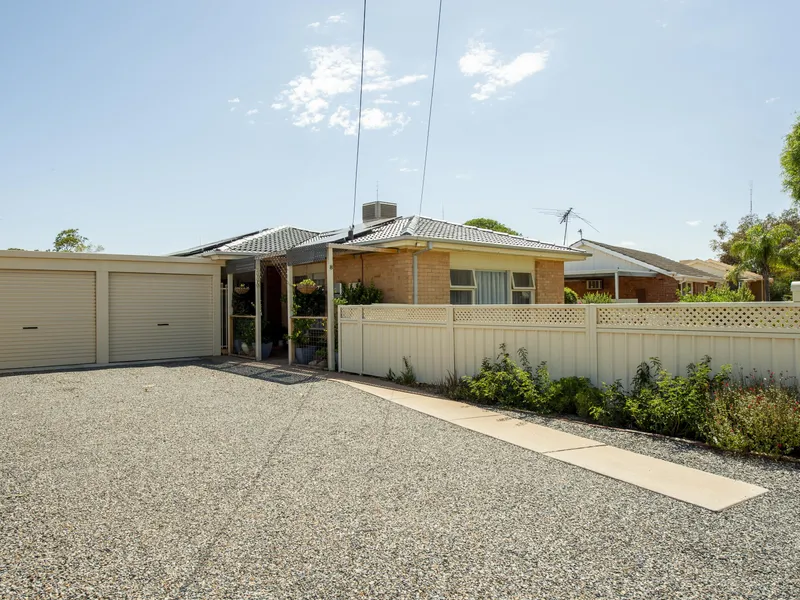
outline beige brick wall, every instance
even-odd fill
[[[564,263],[560,261],[537,260],[535,264],[536,274],[536,304],[564,304]]]
[[[334,282],[353,283],[360,281],[366,285],[372,283],[384,293],[384,303],[412,303],[412,268],[411,253],[405,252],[388,254],[384,253],[367,253],[359,255],[350,255],[338,256],[334,258]]]
[[[446,252],[429,251],[418,256],[418,304],[449,304],[450,299],[450,255]]]

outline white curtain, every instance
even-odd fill
[[[487,271],[475,271],[477,288],[476,295],[476,304],[508,304],[509,300],[508,296],[509,292],[508,273],[504,271],[497,272]]]

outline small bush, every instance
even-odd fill
[[[395,374],[391,367],[386,376],[386,379],[402,385],[412,386],[416,385],[417,381],[416,375],[412,365],[407,357],[403,357],[403,364],[404,366],[402,370],[399,374]]]
[[[578,303],[585,304],[607,304],[614,303],[614,300],[610,294],[601,292],[586,292],[582,297]]]
[[[578,295],[575,291],[568,287],[564,287],[564,304],[578,304]]]
[[[343,284],[341,296],[344,300],[346,304],[355,305],[368,305],[383,302],[383,291],[371,283],[367,286],[359,282],[350,284]]]
[[[695,294],[684,292],[679,289],[676,294],[680,302],[753,302],[755,298],[751,290],[746,286],[742,286],[735,290],[731,290],[727,285],[721,285],[699,294]]]
[[[782,455],[800,456],[800,398],[796,384],[771,375],[765,379],[754,375],[735,383],[724,383],[714,396],[708,410],[706,437],[709,444],[725,449],[746,452],[756,452],[775,456]]]
[[[488,358],[484,359],[480,372],[473,377],[465,377],[463,381],[467,398],[474,401],[489,404],[499,404],[509,407],[525,407],[534,408],[536,393],[530,371],[516,365],[506,350],[505,344],[501,344],[499,353],[495,361],[491,362]]]

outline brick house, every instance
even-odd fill
[[[680,261],[680,262],[710,274],[727,280],[727,276],[735,267],[714,259],[689,259]],[[751,271],[743,271],[739,276],[739,284],[748,288],[753,294],[756,301],[762,301],[764,297],[764,285],[762,276]]]
[[[723,277],[718,276],[656,254],[606,244],[589,240],[581,240],[570,247],[592,254],[587,260],[579,263],[567,263],[565,270],[565,283],[581,297],[587,292],[606,292],[619,301],[653,302],[676,302],[679,288],[690,288],[692,292],[699,293],[724,281]]]
[[[373,284],[383,291],[385,303],[416,304],[559,304],[564,302],[564,266],[566,262],[583,260],[589,255],[578,249],[421,216],[397,217],[395,204],[376,202],[363,205],[362,223],[338,230],[319,233],[293,227],[282,227],[264,230],[179,252],[177,256],[203,256],[225,262],[222,285],[227,281],[228,295],[235,284],[242,283],[258,291],[247,298],[262,308],[264,320],[290,327],[286,296],[294,293],[287,281],[295,284],[304,279],[312,279],[327,292],[327,314],[333,314],[333,300],[341,284]],[[223,328],[228,322],[224,316]]]

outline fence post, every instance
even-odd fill
[[[800,302],[800,281],[794,282],[794,280],[791,285],[792,298],[793,302]]]
[[[446,321],[447,329],[448,351],[449,365],[451,372],[454,377],[457,375],[456,370],[455,341],[454,337],[455,333],[454,324],[454,306],[450,304],[447,308],[447,316]]]
[[[589,378],[594,385],[599,385],[598,354],[597,321],[597,314],[598,306],[593,304],[587,304],[586,307],[585,321],[587,338],[587,343],[589,358]]]
[[[358,306],[358,323],[357,327],[358,329],[357,338],[359,346],[359,375],[363,375],[364,358],[363,327],[363,313],[364,309],[363,306]]]

